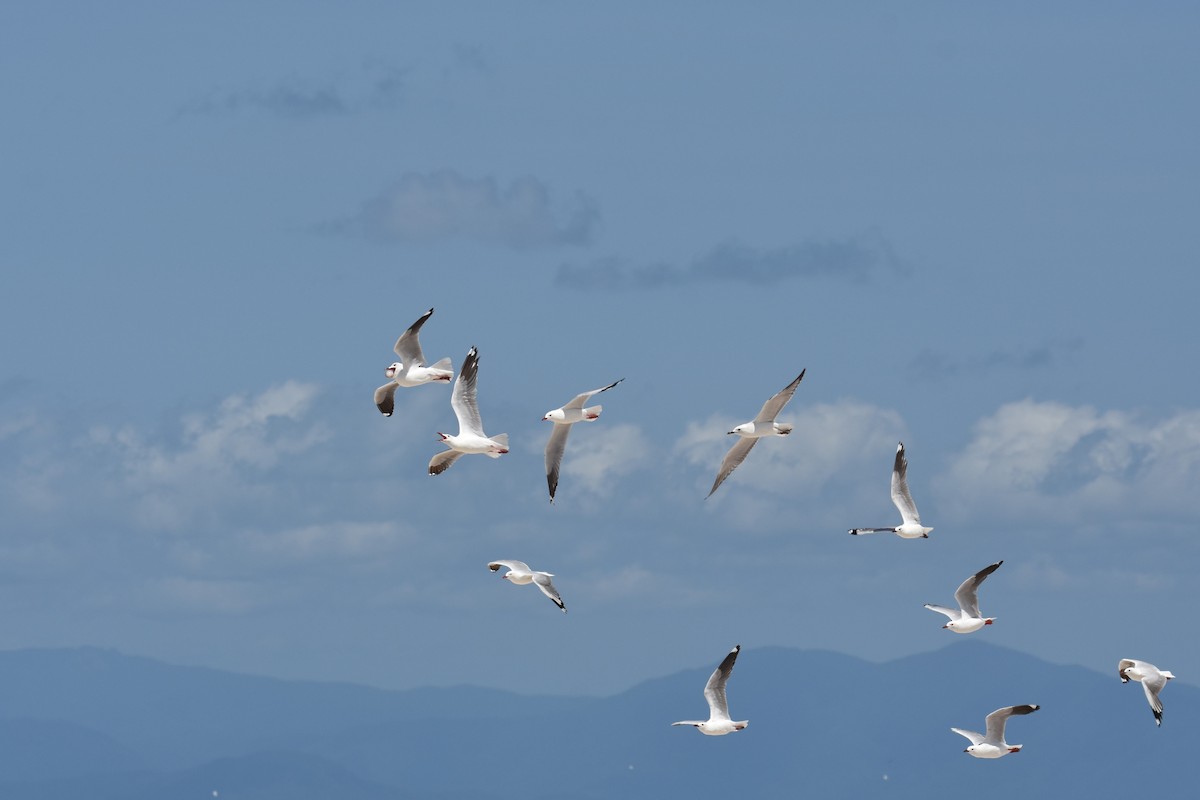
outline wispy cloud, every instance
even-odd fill
[[[229,115],[244,112],[260,112],[284,118],[301,119],[335,116],[361,111],[391,108],[398,104],[403,95],[407,71],[376,60],[365,63],[359,70],[334,78],[317,80],[295,76],[283,78],[268,86],[225,90],[215,90],[182,106],[178,112],[182,115]]]
[[[876,233],[840,239],[812,240],[777,248],[755,248],[739,242],[726,242],[718,244],[686,265],[663,263],[636,265],[614,258],[600,259],[586,265],[565,264],[559,267],[555,281],[558,286],[571,289],[612,291],[660,288],[711,282],[735,282],[759,285],[771,285],[800,278],[829,278],[854,282],[864,282],[883,272],[906,272],[910,268],[896,256],[888,242]]]
[[[912,359],[910,366],[917,375],[925,379],[942,379],[970,373],[983,372],[999,369],[1035,369],[1047,367],[1060,362],[1069,354],[1080,349],[1084,342],[1078,338],[1061,341],[1056,341],[1034,346],[991,351],[986,353],[958,356],[942,351],[925,349]]]
[[[504,245],[518,249],[563,245],[582,245],[588,242],[599,216],[595,203],[580,193],[560,208],[555,208],[545,185],[533,177],[522,177],[502,187],[494,178],[468,178],[452,170],[441,170],[430,173],[409,173],[364,203],[357,215],[324,226],[329,231],[362,236],[382,242],[430,242],[459,239]]]
[[[591,494],[601,498],[609,496],[618,480],[649,463],[653,451],[640,428],[631,424],[618,424],[580,432],[587,436],[587,442],[574,442],[575,447],[568,446],[563,462],[562,471],[564,482],[570,482],[571,491]]]

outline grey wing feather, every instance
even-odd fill
[[[624,380],[623,378],[606,386],[579,394],[568,403],[561,408],[565,409],[582,408],[591,396],[611,389]]]
[[[960,618],[960,613],[958,609],[954,609],[932,604],[925,604],[924,607],[928,609],[944,615],[952,620],[956,620]]]
[[[463,453],[452,450],[448,450],[437,454],[431,459],[428,468],[429,475],[438,475],[447,470]]]
[[[382,414],[386,416],[391,416],[394,410],[394,402],[395,394],[398,384],[393,381],[376,389],[374,395],[374,400],[377,407]]]
[[[564,604],[559,593],[553,585],[549,575],[542,572],[535,572],[533,576],[533,580],[540,590],[556,604],[562,611],[567,612]]]
[[[920,517],[909,490],[906,477],[907,463],[903,443],[900,443],[897,449],[891,483],[891,497],[895,505],[900,512],[905,523],[921,524]]]
[[[985,568],[963,582],[955,592],[955,600],[966,614],[971,617],[980,617],[977,594],[979,586],[986,577],[996,570],[1004,561],[999,561]]]
[[[1012,715],[1025,715],[1037,710],[1041,706],[1028,704],[1001,708],[993,712],[986,717],[986,739],[991,742],[1000,742],[1004,741],[1006,721]]]
[[[394,350],[406,366],[414,365],[425,366],[426,362],[419,342],[418,333],[423,325],[433,313],[435,309],[431,308],[407,329],[398,339],[394,346]]]
[[[547,480],[550,498],[553,503],[558,483],[560,467],[567,440],[572,426],[564,424],[554,424],[553,429],[545,450],[545,463]]]
[[[972,745],[977,745],[985,741],[985,737],[977,732],[952,727],[951,731],[965,737],[971,741]]]
[[[1158,725],[1161,725],[1163,713],[1163,705],[1159,697],[1160,690],[1164,687],[1166,680],[1161,675],[1154,678],[1146,679],[1142,679],[1142,685],[1148,702],[1151,708]]]
[[[451,404],[460,425],[460,435],[467,433],[484,436],[483,428],[477,404],[477,391],[476,386],[478,366],[477,348],[472,347],[465,358],[455,383],[451,399]]]
[[[730,719],[726,694],[726,684],[730,676],[740,650],[740,644],[730,651],[710,677],[704,689],[704,695],[710,708],[710,718],[715,719]]]
[[[731,473],[741,464],[758,440],[757,438],[739,438],[738,442],[733,445],[724,458],[715,481],[708,495],[710,497]]]
[[[806,371],[806,369],[800,373],[798,377],[782,390],[766,401],[754,422],[771,422],[792,398]]]

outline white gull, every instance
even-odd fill
[[[783,408],[792,398],[806,371],[802,370],[798,377],[782,390],[767,400],[754,420],[735,426],[728,434],[737,434],[740,438],[727,453],[723,460],[716,478],[707,496],[710,497],[724,481],[744,460],[759,439],[768,436],[786,436],[792,432],[793,425],[786,423],[777,423],[775,418]]]
[[[1162,726],[1163,706],[1158,695],[1167,682],[1175,677],[1170,671],[1160,670],[1155,666],[1147,662],[1130,659],[1121,659],[1118,666],[1120,679],[1124,683],[1133,680],[1141,682],[1148,702],[1154,715],[1157,725]]]
[[[730,719],[726,694],[726,685],[740,650],[739,644],[730,651],[707,681],[704,691],[704,696],[709,706],[710,716],[707,721],[688,720],[671,723],[675,726],[690,725],[696,727],[702,734],[713,736],[723,735],[744,729],[748,724],[748,720],[734,721]]]
[[[558,592],[551,582],[552,573],[531,570],[529,566],[523,562],[514,560],[499,560],[488,563],[489,570],[495,572],[504,567],[508,570],[502,577],[514,584],[521,585],[533,583],[565,613],[567,610]]]
[[[418,334],[421,328],[434,312],[432,307],[407,329],[403,332],[394,345],[394,351],[403,361],[392,363],[385,371],[385,375],[391,381],[375,390],[374,402],[382,414],[389,416],[393,413],[395,392],[398,386],[411,387],[431,382],[449,382],[453,377],[452,365],[449,357],[443,358],[431,366],[427,366],[418,338]]]
[[[952,731],[967,738],[972,744],[963,751],[977,758],[994,759],[1020,751],[1024,745],[1010,745],[1005,740],[1005,725],[1009,716],[1029,714],[1039,709],[1040,705],[1018,705],[998,709],[986,716],[986,734],[982,735],[976,732],[952,727]]]
[[[923,526],[915,504],[910,493],[907,481],[907,462],[904,446],[901,441],[897,447],[891,481],[891,499],[902,515],[902,525],[895,527],[867,528],[850,529],[849,534],[854,535],[884,532],[893,532],[903,538],[927,538],[933,528]]]
[[[591,390],[578,395],[562,407],[548,412],[541,419],[554,422],[553,429],[545,450],[545,467],[550,499],[553,503],[559,479],[560,467],[571,426],[580,421],[596,421],[602,411],[602,406],[598,405],[585,408],[584,405],[592,396],[612,388],[625,379],[619,380],[601,388]]]
[[[484,454],[494,459],[509,452],[508,437],[504,433],[489,438],[484,432],[478,408],[476,386],[478,363],[477,349],[472,347],[465,358],[452,392],[451,404],[459,424],[458,436],[437,432],[440,439],[451,449],[433,456],[429,464],[428,471],[430,475],[438,475],[445,471],[463,454]]]
[[[987,576],[999,568],[1003,561],[999,561],[988,566],[963,582],[955,592],[955,600],[960,608],[954,609],[926,603],[923,607],[948,616],[950,621],[942,627],[961,634],[974,632],[986,625],[991,625],[996,618],[982,617],[979,610],[977,594],[979,586]]]

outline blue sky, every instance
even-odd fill
[[[717,657],[735,643],[825,648],[882,660],[943,645],[949,635],[922,603],[946,603],[966,575],[1004,558],[982,592],[983,609],[1000,620],[978,636],[1052,660],[1110,670],[1122,656],[1150,660],[1182,676],[1200,674],[1200,643],[1177,634],[1195,610],[1200,429],[1194,325],[1199,113],[1191,93],[1200,12],[1182,4],[893,4],[619,5],[235,4],[70,3],[0,9],[0,84],[5,110],[0,167],[0,333],[8,344],[0,390],[0,647],[103,645],[171,660],[282,676],[363,681],[392,688],[466,682],[530,691],[601,693]],[[480,348],[480,406],[488,432],[509,432],[513,452],[497,461],[469,457],[435,480],[424,469],[454,421],[444,385],[398,391],[396,416],[382,419],[370,403],[398,333],[433,305],[421,342],[431,360]],[[805,368],[809,371],[785,415],[796,434],[763,443],[711,500],[704,500],[734,425]],[[598,423],[573,433],[555,506],[545,500],[543,414],[581,391],[622,378]],[[927,541],[847,537],[847,527],[890,524],[889,463],[897,440],[907,443],[912,491],[934,535]],[[570,614],[487,573],[486,562],[511,557],[554,573]]]

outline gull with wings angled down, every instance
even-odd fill
[[[891,499],[902,515],[902,525],[894,527],[864,528],[849,529],[849,534],[854,535],[887,532],[892,532],[903,538],[927,538],[933,528],[923,526],[918,512],[908,487],[907,478],[907,462],[904,446],[901,441],[897,448],[891,482]]]
[[[978,630],[984,626],[993,624],[995,617],[982,617],[979,610],[977,594],[980,584],[993,572],[1000,567],[1003,561],[999,561],[988,566],[963,582],[955,592],[955,600],[960,608],[956,609],[925,603],[926,608],[949,617],[949,622],[942,627],[961,634],[971,633]]]
[[[806,371],[802,370],[798,377],[782,390],[767,400],[754,420],[735,426],[727,435],[737,434],[740,438],[727,453],[723,460],[716,478],[707,496],[710,497],[725,480],[743,461],[760,438],[771,436],[785,436],[792,433],[793,424],[775,422],[775,418],[792,398]]]
[[[552,573],[531,570],[529,566],[523,562],[514,560],[499,560],[488,563],[489,568],[493,573],[503,568],[509,570],[501,577],[514,584],[521,585],[533,583],[565,613],[567,610],[558,592],[551,582]]]
[[[1126,683],[1132,680],[1141,682],[1148,702],[1156,720],[1156,725],[1162,726],[1163,707],[1159,694],[1168,681],[1175,677],[1170,671],[1160,670],[1155,666],[1147,662],[1130,659],[1120,659],[1119,664],[1119,673],[1122,683]]]
[[[375,390],[374,400],[380,412],[386,416],[391,416],[394,410],[395,392],[398,386],[411,387],[431,382],[448,382],[454,377],[450,357],[443,358],[431,366],[427,366],[418,337],[421,328],[434,312],[432,307],[407,329],[403,332],[394,345],[394,351],[403,360],[391,364],[385,371],[385,376],[390,379],[388,383]]]
[[[972,743],[964,751],[976,758],[993,759],[1020,751],[1024,745],[1009,745],[1005,740],[1005,728],[1008,717],[1015,715],[1027,715],[1039,709],[1040,705],[1018,705],[998,709],[985,717],[986,733],[982,735],[976,732],[952,727],[952,731],[967,738]]]
[[[688,720],[671,723],[675,726],[692,725],[705,735],[718,736],[741,730],[748,726],[748,720],[734,721],[730,719],[726,694],[726,685],[740,650],[740,645],[736,645],[727,655],[707,681],[704,691],[704,696],[709,706],[710,716],[707,721]]]
[[[478,367],[477,349],[472,347],[465,358],[452,393],[451,404],[459,424],[458,436],[437,432],[440,439],[450,450],[434,455],[429,464],[428,471],[430,475],[438,475],[445,471],[463,454],[484,454],[494,459],[509,452],[507,433],[489,437],[484,433],[477,402],[476,384]]]
[[[542,419],[551,421],[555,424],[545,450],[545,463],[550,499],[553,503],[558,483],[560,467],[571,426],[580,421],[596,421],[602,411],[602,406],[598,405],[584,408],[584,405],[592,396],[611,389],[624,380],[623,378],[606,386],[582,393],[560,408],[547,412]]]

